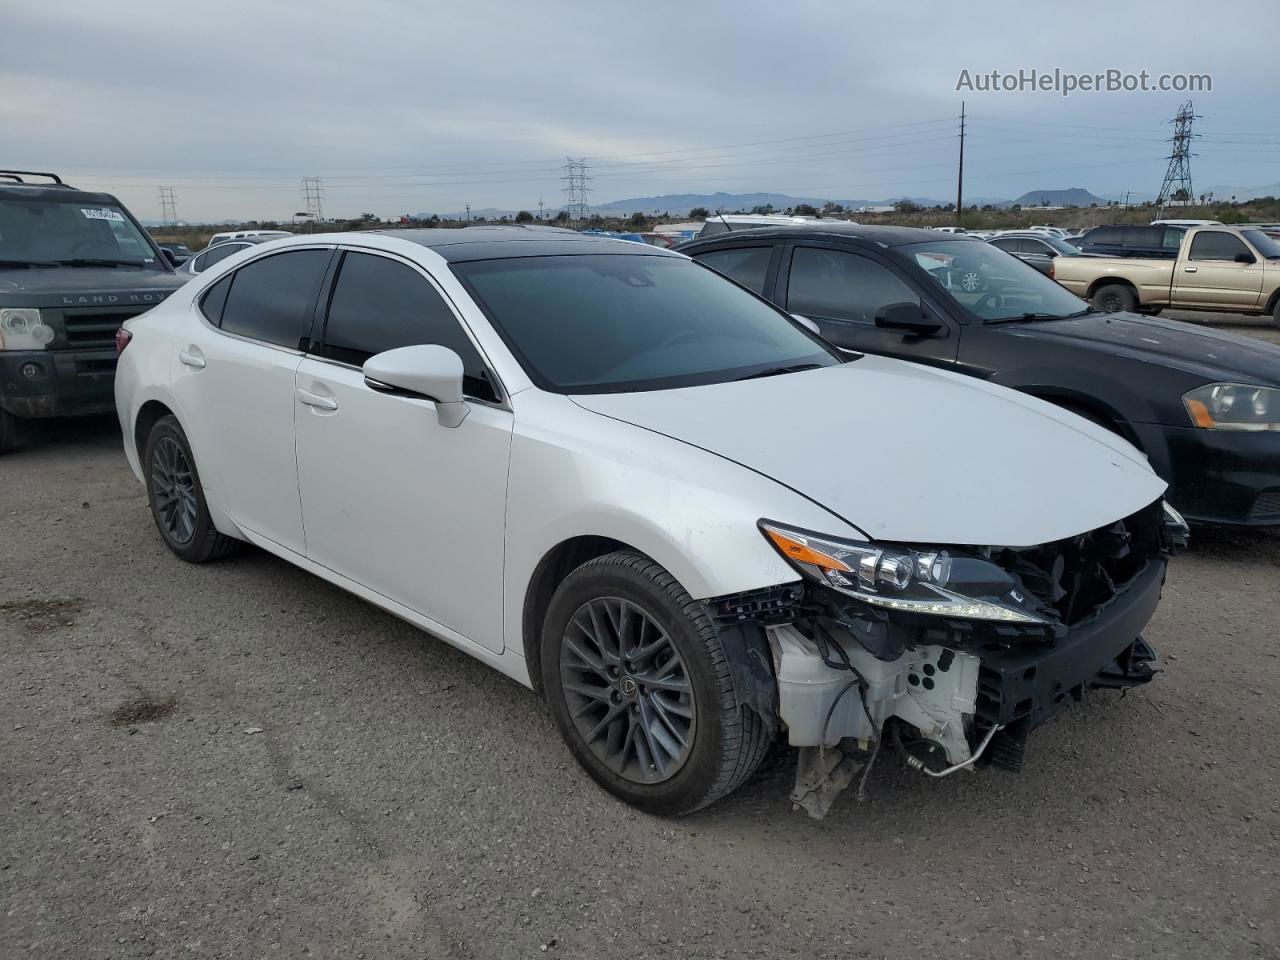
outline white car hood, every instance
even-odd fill
[[[587,409],[700,447],[769,477],[806,496],[875,539],[921,543],[1028,546],[1067,538],[1121,519],[1157,499],[1166,487],[1138,450],[1109,431],[1040,400],[972,378],[898,360],[868,355],[843,365],[787,375],[673,390],[573,396],[574,402]]]

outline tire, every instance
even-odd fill
[[[1137,298],[1132,288],[1124,284],[1113,284],[1104,285],[1096,290],[1091,300],[1091,304],[1097,309],[1104,312],[1134,312],[1137,306]]]
[[[1272,317],[1273,324],[1278,328],[1280,328],[1280,298],[1278,298],[1273,308]]]
[[[174,415],[167,415],[156,422],[146,440],[142,461],[151,512],[161,537],[172,552],[186,562],[201,563],[227,556],[239,547],[239,541],[218,532],[211,519],[191,449],[184,432]]]
[[[6,453],[16,449],[21,446],[24,438],[21,424],[18,418],[6,410],[0,408],[0,454]]]
[[[704,610],[664,568],[639,553],[621,551],[591,560],[570,573],[555,591],[543,625],[540,650],[542,680],[553,719],[575,759],[599,785],[631,805],[656,815],[683,815],[707,806],[740,786],[759,766],[771,742],[768,725],[752,709],[738,702],[728,662],[717,629]],[[640,646],[665,643],[679,657],[680,667],[664,681],[664,670],[671,670],[666,647],[647,660],[628,661],[620,651],[635,653]],[[620,620],[608,619],[603,630],[587,631],[577,624],[595,625],[617,608]],[[646,685],[670,683],[683,677],[685,693]],[[683,752],[678,758],[660,749],[665,739]],[[631,637],[631,644],[621,640],[611,653],[610,638]],[[587,725],[603,731],[589,742]],[[685,723],[681,744],[671,733]],[[624,617],[629,626],[609,632]],[[607,665],[617,662],[619,672],[611,674]],[[568,641],[593,660],[578,656]]]

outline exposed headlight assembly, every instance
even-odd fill
[[[787,560],[804,575],[831,588],[876,606],[913,613],[1002,622],[1047,624],[1053,621],[1035,611],[1034,601],[1022,594],[1013,578],[996,564],[977,556],[953,550],[888,546],[837,539],[761,520],[762,532]]]
[[[1244,431],[1280,431],[1280,389],[1235,383],[1214,383],[1204,385],[1188,392],[1181,398],[1194,425],[1204,429]]]
[[[19,308],[1,308],[0,313],[0,350],[43,350],[54,338],[54,330],[43,322],[39,309]]]

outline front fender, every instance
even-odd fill
[[[767,542],[756,525],[762,517],[847,537],[865,539],[865,534],[809,500],[771,480],[699,448],[583,410],[561,396],[521,394],[513,440],[508,495],[506,558],[504,574],[504,627],[508,649],[524,649],[520,634],[525,598],[540,562],[558,545],[578,537],[605,537],[625,544],[661,564],[694,599],[703,599],[796,581],[800,577]]]

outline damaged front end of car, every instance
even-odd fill
[[[824,816],[837,793],[860,775],[859,795],[881,750],[892,745],[912,768],[934,777],[985,764],[1009,771],[1021,770],[1028,734],[1070,700],[1079,701],[1089,688],[1124,689],[1148,682],[1158,670],[1156,654],[1141,635],[1159,600],[1169,555],[1187,543],[1187,524],[1160,500],[1114,523],[1067,539],[1031,547],[936,547],[848,541],[762,519],[761,532],[802,575],[800,582],[708,601],[708,610],[719,623],[743,702],[759,713],[774,716],[800,754],[793,800],[813,817]]]

